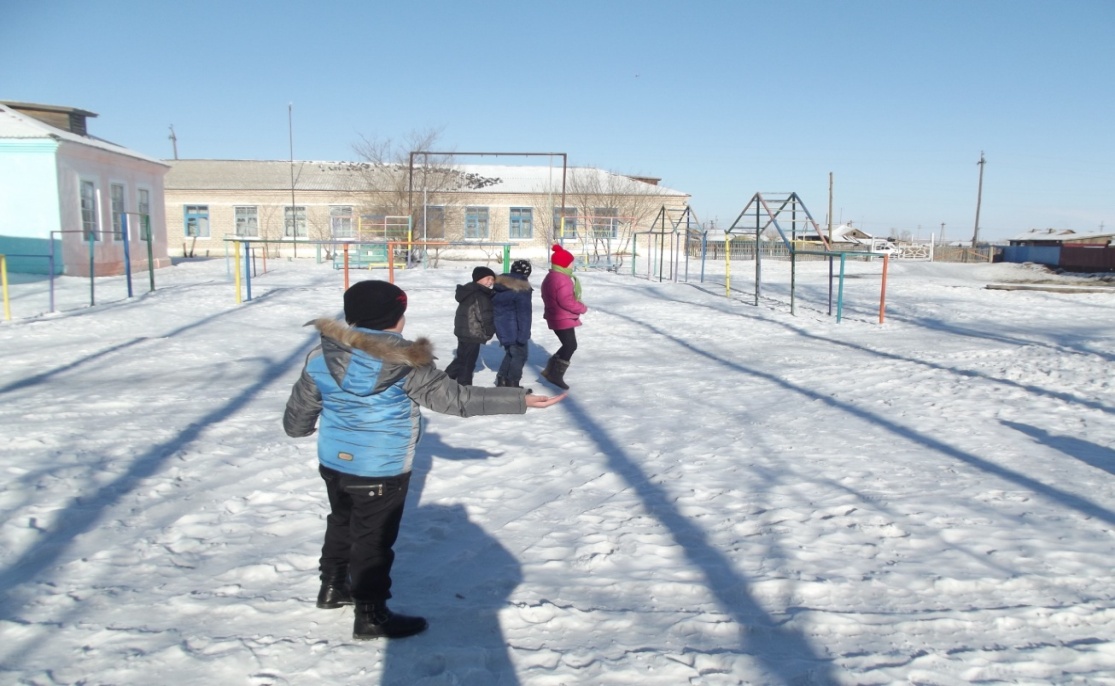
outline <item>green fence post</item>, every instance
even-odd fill
[[[89,245],[90,297],[90,307],[95,304],[94,270],[95,263],[94,250],[94,245],[95,233],[91,230],[89,233]]]
[[[148,264],[150,288],[151,292],[155,291],[154,262],[153,257],[153,251],[150,226],[150,215],[143,215],[142,228],[147,245]]]

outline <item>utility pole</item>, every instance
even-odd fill
[[[985,161],[983,151],[981,151],[981,156],[978,164],[979,168],[979,180],[975,221],[972,243],[973,248],[977,247],[979,232],[979,222],[982,194],[982,184]]]
[[[833,230],[832,226],[833,212],[833,173],[829,172],[829,179],[828,207],[827,218],[827,225],[828,241],[825,247],[826,251],[833,251]],[[828,259],[829,278],[828,281],[829,286],[828,299],[828,314],[832,315],[833,285],[834,260],[830,252]],[[758,260],[758,253],[756,253],[756,260]]]
[[[943,221],[941,224],[940,243],[945,246],[945,225],[946,225]]]
[[[174,160],[178,160],[177,139],[174,130],[173,125],[169,125],[170,133],[168,137],[172,142],[173,150],[173,156]]]

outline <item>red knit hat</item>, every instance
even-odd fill
[[[575,259],[574,255],[567,251],[560,245],[554,244],[552,248],[553,254],[551,259],[552,265],[564,268],[570,267],[573,263]]]

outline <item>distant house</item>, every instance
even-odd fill
[[[663,207],[686,208],[690,195],[658,184],[658,178],[626,176],[593,168],[579,167],[567,169],[562,206],[563,167],[453,164],[412,171],[405,165],[338,162],[219,160],[168,160],[171,169],[166,178],[166,230],[174,252],[190,255],[225,255],[227,237],[267,241],[269,253],[310,255],[310,244],[329,249],[338,242],[383,240],[410,236],[411,240],[445,241],[465,246],[510,243],[517,255],[547,257],[549,244],[559,236],[571,251],[588,250],[593,245],[616,249],[633,230],[647,228]]]
[[[831,236],[825,227],[820,227],[819,234],[813,230],[811,225],[807,225],[806,231],[798,235],[796,250],[824,250],[824,242],[828,241],[830,250],[834,252],[863,252],[886,253],[894,252],[898,249],[891,240],[884,238],[878,238],[867,232],[849,223],[832,227]],[[775,241],[778,237],[773,229],[768,229],[767,238]],[[821,240],[820,236],[824,237],[825,241]]]
[[[51,267],[47,255],[55,254],[54,273],[89,276],[91,260],[94,275],[123,274],[126,251],[135,270],[147,268],[148,246],[142,230],[145,222],[151,229],[151,256],[156,267],[168,265],[165,234],[163,179],[169,167],[164,163],[89,134],[87,120],[98,115],[82,109],[0,100],[0,254],[6,254],[10,271],[46,274]]]
[[[1017,263],[1035,263],[1077,272],[1115,271],[1115,232],[1077,233],[1071,229],[1033,229],[1008,240],[1010,244],[1003,249],[1003,261]]]
[[[842,224],[832,228],[831,249],[837,251],[876,252],[880,253],[893,252],[896,248],[893,242],[884,238],[878,238],[850,224]],[[825,233],[824,228],[821,233]]]
[[[782,237],[773,226],[767,225],[756,246],[754,232],[738,229],[732,232],[732,244],[731,251],[734,258],[753,259],[757,248],[763,256],[788,257],[794,252],[808,254],[825,250],[829,234],[826,228],[820,226],[820,233],[814,230],[812,222],[807,222],[794,239],[787,235],[787,240],[793,240],[792,249],[784,243]],[[898,249],[890,240],[878,238],[850,224],[842,224],[832,228],[830,248],[832,252],[862,252],[889,253]],[[720,256],[724,247],[725,232],[713,229],[706,232],[705,237],[707,250],[715,259]]]
[[[1092,245],[1105,246],[1110,245],[1115,237],[1115,231],[1082,234],[1070,229],[1032,229],[1009,240],[1009,246],[1053,246],[1076,245]]]

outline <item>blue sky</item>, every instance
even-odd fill
[[[170,124],[175,128],[180,158],[289,159],[291,129],[296,159],[357,160],[353,146],[363,138],[402,142],[414,131],[439,130],[443,150],[565,152],[572,163],[661,178],[663,184],[690,193],[697,216],[728,226],[756,192],[797,192],[818,223],[826,220],[830,171],[834,176],[833,217],[881,235],[905,231],[925,239],[942,228],[949,239],[972,239],[981,151],[986,156],[979,237],[1004,238],[1032,228],[1058,227],[1090,232],[1115,226],[1115,1],[1040,2],[1013,0],[702,2],[621,1],[509,2],[254,1],[4,0],[0,36],[0,99],[75,106],[99,113],[91,132],[151,156],[171,158]],[[522,158],[461,158],[460,162],[522,163]]]

